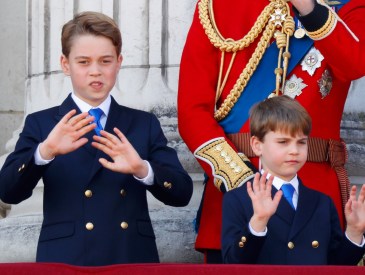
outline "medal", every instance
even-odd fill
[[[319,92],[321,93],[322,97],[322,99],[327,96],[330,92],[332,87],[332,77],[330,72],[327,68],[323,73],[321,78],[318,81],[318,85],[320,89]]]
[[[304,81],[300,78],[299,78],[294,74],[293,74],[290,79],[286,81],[283,94],[288,96],[294,99],[295,97],[300,95],[301,94],[303,89],[308,86],[302,82]]]
[[[283,23],[286,19],[285,16],[287,15],[283,14],[281,9],[276,9],[274,14],[270,15],[271,19],[269,20],[274,23],[275,27],[278,26],[282,26],[282,21]]]
[[[296,18],[295,19],[295,23],[296,21],[297,28],[294,33],[294,37],[298,39],[299,39],[303,38],[306,34],[305,30],[302,26],[301,22]]]
[[[298,39],[299,39],[303,38],[306,34],[305,30],[302,28],[298,28],[294,33],[294,37]]]
[[[307,71],[312,77],[317,68],[321,67],[321,61],[325,59],[324,58],[322,54],[314,47],[313,47],[306,55],[301,63],[302,69],[303,71]]]

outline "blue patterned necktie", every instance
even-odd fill
[[[284,196],[293,209],[295,210],[295,209],[292,198],[293,198],[293,194],[295,190],[293,186],[289,183],[284,183],[281,188],[282,191]]]
[[[96,123],[97,127],[94,129],[97,135],[100,136],[100,131],[104,129],[103,128],[100,122],[100,119],[103,114],[103,111],[99,108],[93,108],[95,109],[90,109],[88,113],[92,116],[96,117],[95,118],[94,122],[92,123]]]

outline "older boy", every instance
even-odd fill
[[[254,153],[259,157],[263,175],[256,174],[253,182],[227,193],[224,198],[223,203],[222,250],[224,263],[245,263],[303,265],[356,265],[365,252],[364,242],[365,222],[365,184],[361,189],[359,197],[356,201],[356,187],[352,187],[350,197],[345,208],[345,214],[347,225],[345,235],[341,230],[338,215],[332,201],[328,196],[306,187],[297,176],[298,171],[307,160],[308,138],[311,128],[311,120],[309,115],[306,111],[297,101],[286,96],[281,96],[268,99],[254,106],[251,111],[250,116],[251,146]],[[326,178],[317,178],[325,184]]]
[[[42,177],[44,184],[44,217],[37,250],[37,262],[56,262],[89,266],[141,262],[159,262],[154,233],[149,215],[146,194],[147,190],[163,203],[173,206],[186,206],[192,196],[192,181],[179,162],[175,151],[169,148],[157,118],[151,114],[119,105],[109,94],[114,85],[122,61],[121,50],[122,41],[119,28],[112,19],[102,14],[93,12],[86,12],[77,15],[63,26],[61,66],[65,74],[71,77],[73,91],[60,106],[35,113],[28,116],[14,152],[7,159],[0,173],[0,197],[4,202],[16,204],[30,197],[33,189]]]

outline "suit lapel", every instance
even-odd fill
[[[59,109],[59,113],[56,117],[56,120],[59,121],[61,120],[63,116],[73,109],[76,109],[76,114],[80,114],[82,112],[81,111],[73,100],[70,94],[60,106]],[[95,157],[96,153],[97,150],[91,146],[91,142],[93,139],[94,131],[90,131],[92,132],[87,133],[82,137],[84,137],[88,139],[88,143],[87,143],[79,149],[84,150],[85,150],[89,153],[94,157]]]
[[[128,130],[132,123],[132,116],[126,107],[119,105],[111,96],[111,104],[105,127],[105,130],[110,133],[115,134],[112,128],[117,127],[121,131],[127,136]],[[93,141],[94,131],[92,131],[84,135],[88,140],[88,143],[80,148],[82,151],[86,152],[92,156],[93,162],[93,167],[90,173],[89,183],[93,176],[103,167],[99,162],[99,158],[104,158],[110,161],[112,161],[110,157],[103,152],[92,147],[91,142]],[[55,118],[58,123],[61,120],[63,116],[73,109],[76,109],[76,114],[80,114],[81,111],[73,100],[70,93],[64,101],[59,107],[59,111]]]
[[[283,196],[282,196],[275,214],[276,215],[287,223],[291,225],[293,223],[294,215],[295,217],[295,212],[290,205]],[[272,191],[272,196],[273,198],[276,192],[277,192],[276,188],[273,188]]]
[[[111,97],[111,104],[110,108],[105,127],[105,131],[115,135],[114,130],[113,132],[114,127],[118,128],[123,134],[127,136],[127,133],[132,121],[132,117],[128,111],[127,113],[127,108],[119,105],[114,99],[115,98]],[[94,177],[97,172],[102,168],[102,166],[99,161],[100,158],[104,158],[110,161],[114,161],[110,157],[103,152],[92,147],[96,152],[95,154],[96,156],[94,160],[93,168],[91,172],[89,181]]]
[[[59,107],[59,112],[57,116],[56,115],[57,120],[59,120],[70,111],[73,109],[76,109],[77,113],[78,114],[82,112],[80,110],[73,100],[70,93],[69,95],[68,95],[68,96],[62,103]]]
[[[105,130],[109,132],[110,133],[114,134],[113,127],[117,127],[125,136],[130,126],[132,121],[132,117],[127,108],[118,104],[114,99],[115,98],[111,97],[111,104],[110,109],[105,127]]]
[[[301,180],[299,180],[299,195],[298,204],[293,224],[292,229],[290,236],[292,238],[302,230],[307,224],[310,219],[317,208],[319,197],[318,193],[314,192],[310,189],[306,187],[302,184]]]

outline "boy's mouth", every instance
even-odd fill
[[[95,88],[100,88],[103,84],[104,83],[97,81],[93,81],[95,82],[91,82],[90,85],[91,86]]]
[[[300,162],[296,161],[288,161],[287,163],[290,165],[296,165]]]

